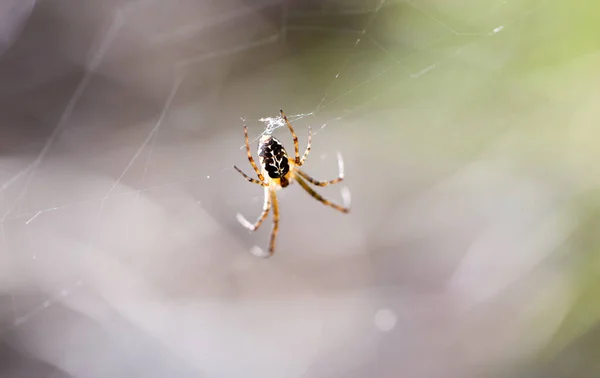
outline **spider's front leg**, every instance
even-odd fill
[[[233,167],[248,181],[265,187],[269,185],[268,184],[250,177],[241,170],[241,169],[234,165]]]
[[[233,167],[248,181],[252,183],[258,184],[264,187],[268,187],[268,183],[265,182],[264,177],[261,172],[258,168],[252,156],[250,148],[248,134],[246,125],[244,127],[245,139],[246,150],[248,159],[258,176],[259,180],[250,177],[241,170],[241,169],[234,165]]]
[[[308,128],[308,137],[307,146],[304,153],[302,158],[301,158],[299,166],[302,166],[305,162],[309,154],[311,149],[312,137],[312,130],[310,126]]]
[[[286,123],[292,135],[293,139],[295,154],[295,159],[294,161],[296,165],[301,165],[300,162],[298,138],[294,131],[294,130],[291,124],[288,120],[282,109],[280,109],[280,114]]]

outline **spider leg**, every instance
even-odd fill
[[[276,242],[276,237],[278,232],[279,226],[279,211],[277,195],[275,190],[269,188],[270,199],[272,204],[273,212],[273,226],[270,239],[269,251],[270,257],[274,254]]]
[[[264,182],[264,178],[257,166],[253,158],[251,153],[248,135],[247,128],[244,124],[245,142],[248,159],[249,160],[261,182]]]
[[[288,127],[292,134],[293,138],[295,153],[295,163],[296,165],[300,165],[300,161],[299,150],[298,140],[297,136],[294,131],[291,124],[288,120],[282,109],[280,109],[280,112],[281,116],[285,121]]]
[[[251,223],[242,215],[239,213],[235,215],[237,219],[243,226],[251,231],[256,231],[260,226],[266,218],[268,214],[270,209],[270,205],[269,188],[265,186],[264,191],[264,198],[263,211],[254,224]]]
[[[295,169],[300,176],[314,185],[320,186],[322,187],[341,182],[344,178],[344,167],[342,157],[338,152],[338,176],[336,179],[324,181],[320,181],[313,178],[309,175],[303,171],[298,168]]]
[[[246,174],[240,169],[236,166],[235,165],[233,166],[247,181],[263,186],[268,186],[268,184],[250,177]]]
[[[344,213],[348,213],[350,211],[350,207],[344,207],[340,205],[336,204],[331,201],[326,199],[309,186],[301,177],[296,177],[297,182],[301,185],[302,188],[306,191],[313,197],[324,204]]]
[[[302,158],[301,159],[299,164],[298,165],[298,166],[302,166],[306,160],[309,154],[311,149],[312,135],[312,130],[310,126],[308,128],[308,140],[306,149]]]

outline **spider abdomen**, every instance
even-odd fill
[[[263,136],[260,141],[258,151],[258,155],[262,166],[270,178],[275,179],[283,178],[288,173],[290,169],[287,152],[279,140],[271,136]]]

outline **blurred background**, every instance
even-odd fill
[[[217,378],[424,377],[600,377],[600,236],[599,106],[600,94],[600,6],[595,1],[521,0],[344,0],[2,0],[0,10],[0,377],[213,377]],[[352,212],[344,215],[320,204],[294,185],[280,192],[281,220],[275,256],[265,260],[250,252],[267,248],[272,218],[253,234],[236,222],[236,212],[253,221],[262,209],[262,189],[245,181],[231,166],[235,164],[252,174],[244,149],[243,124],[248,125],[253,151],[265,125],[260,119],[277,116],[282,107],[294,124],[303,151],[310,126],[314,130],[312,150],[304,169],[319,180],[337,176],[336,152],[344,155],[346,180],[318,191],[339,203],[343,186],[352,194]],[[292,138],[285,127],[274,132],[293,154]]]

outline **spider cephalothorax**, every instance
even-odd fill
[[[236,166],[233,167],[247,180],[264,187],[264,200],[263,211],[255,223],[253,224],[248,221],[239,213],[237,217],[241,224],[250,230],[255,231],[263,223],[272,206],[273,212],[273,229],[271,235],[269,250],[269,256],[274,253],[276,236],[278,231],[279,217],[279,210],[276,191],[286,187],[295,180],[306,191],[313,197],[326,205],[345,213],[349,212],[348,204],[341,206],[324,198],[308,185],[307,181],[314,185],[325,186],[341,182],[343,178],[343,161],[338,154],[339,173],[338,178],[327,181],[320,181],[316,180],[300,169],[309,154],[311,146],[312,133],[309,126],[308,142],[307,147],[301,159],[299,155],[298,139],[290,123],[281,109],[280,111],[281,116],[286,123],[293,137],[295,157],[290,158],[280,141],[271,135],[264,135],[260,138],[258,150],[259,162],[262,169],[258,168],[252,156],[248,138],[247,127],[244,126],[246,150],[248,159],[257,174],[259,181],[247,175]]]

